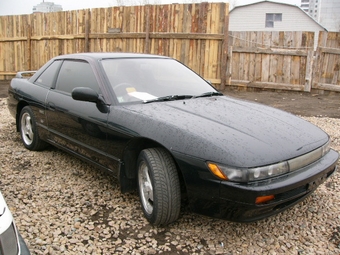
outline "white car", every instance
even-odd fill
[[[30,253],[25,243],[20,234],[19,234],[8,206],[7,205],[4,198],[0,191],[0,255],[20,255],[18,254],[25,255],[30,254]]]

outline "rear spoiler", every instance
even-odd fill
[[[38,71],[24,71],[20,72],[17,72],[15,78],[21,78],[21,79],[26,77],[23,76],[30,74],[30,76],[31,76],[37,72]]]

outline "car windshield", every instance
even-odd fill
[[[219,94],[210,84],[194,72],[174,59],[158,58],[127,58],[125,59],[103,59],[102,65],[112,88],[119,103],[134,102],[140,101],[146,103],[173,100],[180,100],[204,96],[211,96]]]

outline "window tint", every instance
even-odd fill
[[[65,60],[62,65],[60,71],[57,81],[56,89],[64,92],[71,93],[74,88],[79,87],[87,87],[91,88],[100,94],[101,93],[96,79],[91,67],[89,63],[80,61],[75,61]]]
[[[63,61],[54,61],[39,77],[35,82],[36,83],[40,85],[46,86],[50,88],[52,87],[56,77],[58,71],[61,63]]]

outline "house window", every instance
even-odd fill
[[[281,23],[282,19],[282,13],[266,13],[266,20],[265,27],[271,28],[274,27],[274,22],[280,21]]]

